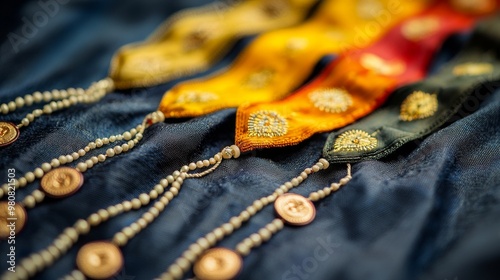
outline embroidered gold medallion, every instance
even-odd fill
[[[260,89],[266,86],[270,83],[274,76],[274,70],[270,69],[263,69],[261,70],[253,73],[247,76],[248,77],[244,80],[243,85],[252,89]]]
[[[367,69],[369,69],[383,75],[393,76],[402,74],[405,70],[405,64],[400,61],[396,61],[388,62],[382,58],[376,55],[370,53],[366,53],[361,56],[360,61],[361,65]]]
[[[404,121],[410,121],[427,118],[435,114],[437,110],[438,106],[437,94],[432,94],[426,93],[422,91],[416,91],[411,94],[402,102],[400,110],[400,119]]]
[[[482,75],[487,74],[493,72],[493,65],[489,63],[480,63],[468,62],[470,63],[465,63],[458,65],[453,68],[453,74],[456,76],[471,76]]]
[[[404,37],[412,41],[419,41],[435,32],[439,27],[439,20],[433,17],[424,17],[420,18],[411,20],[402,26],[401,31]]]
[[[266,137],[270,138],[285,135],[288,129],[288,124],[286,120],[282,116],[277,113],[273,111],[258,111],[249,115],[248,126],[248,130],[249,136],[254,137]]]
[[[336,138],[334,145],[334,152],[350,152],[367,151],[372,150],[376,148],[378,142],[376,138],[370,135],[366,132],[361,130],[351,130],[343,133]]]
[[[351,96],[346,90],[337,88],[327,88],[323,89],[319,89],[312,92],[308,95],[309,99],[313,103],[315,107],[324,112],[333,113],[339,113],[344,112],[351,106],[353,102]]]
[[[218,97],[216,94],[208,92],[196,91],[186,91],[188,92],[184,92],[178,96],[175,102],[177,104],[184,104],[201,103],[205,103],[213,101],[218,99]]]

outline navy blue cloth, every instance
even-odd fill
[[[317,220],[305,227],[295,228],[287,227],[247,257],[240,279],[437,279],[498,279],[500,256],[500,202],[500,129],[500,92],[489,91],[472,97],[459,112],[454,123],[448,124],[425,139],[408,143],[387,158],[353,164],[353,179],[347,186],[317,204]],[[35,90],[84,86],[105,76],[112,53],[123,44],[143,39],[167,16],[178,9],[199,4],[203,1],[80,1],[74,0],[60,6],[60,11],[15,53],[7,35],[11,32],[22,34],[22,16],[28,18],[41,9],[36,0],[15,5],[12,14],[20,15],[3,21],[0,69],[0,103]],[[125,268],[115,279],[151,279],[161,274],[190,244],[244,209],[254,200],[266,195],[318,160],[327,135],[322,133],[294,147],[263,150],[242,155],[239,159],[224,161],[215,172],[201,179],[186,179],[180,193],[150,226],[132,239],[123,249]],[[147,192],[162,178],[189,162],[208,158],[234,141],[235,109],[229,109],[195,119],[169,120],[148,129],[139,145],[131,151],[110,159],[85,172],[85,185],[74,195],[63,200],[47,199],[30,212],[26,229],[16,237],[16,261],[46,247],[62,230],[97,210]],[[113,92],[97,104],[83,105],[42,117],[23,130],[17,142],[0,150],[0,181],[6,182],[8,168],[14,168],[19,176],[55,157],[80,149],[93,139],[123,132],[138,124],[147,113],[155,110],[164,92],[179,81],[174,81],[156,87]],[[81,238],[65,256],[34,279],[56,279],[74,270],[77,250],[89,241],[108,239],[146,212],[145,208],[112,218]],[[329,185],[345,175],[345,166],[341,164],[311,176],[294,192],[306,195],[310,192]],[[231,248],[274,218],[273,209],[269,206],[219,245]],[[216,71],[227,65],[250,39],[242,40],[227,57],[208,72]],[[0,242],[0,269],[6,270],[7,243]],[[444,61],[459,45],[449,44],[449,49],[443,48],[435,61]],[[22,109],[1,119],[18,122],[29,110]],[[38,186],[37,182],[17,191],[18,201]]]

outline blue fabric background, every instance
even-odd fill
[[[500,155],[500,93],[488,92],[471,98],[458,115],[459,119],[421,141],[409,143],[384,160],[362,162],[353,166],[353,179],[344,189],[316,204],[318,213],[315,222],[306,227],[285,229],[247,257],[241,279],[437,279],[498,279],[500,258]],[[7,38],[10,31],[22,35],[23,17],[30,19],[41,8],[37,1],[4,4],[0,36],[0,103],[36,90],[85,86],[106,76],[109,61],[114,51],[123,44],[144,39],[169,15],[177,10],[207,2],[194,0],[186,1],[133,0],[93,1],[70,0],[16,52]],[[225,161],[218,170],[202,179],[187,179],[178,196],[154,222],[124,247],[125,269],[116,279],[151,279],[161,273],[194,241],[242,210],[254,200],[268,194],[282,183],[297,175],[320,157],[326,135],[317,135],[297,146],[249,153],[236,160]],[[85,173],[85,185],[78,193],[64,200],[47,200],[29,212],[29,221],[24,231],[17,236],[17,259],[46,247],[61,230],[100,208],[132,198],[152,188],[160,179],[189,162],[209,157],[234,140],[235,109],[231,109],[194,119],[167,121],[148,129],[140,145],[130,152],[111,159]],[[51,158],[77,150],[95,138],[120,133],[138,124],[147,113],[155,110],[164,92],[179,81],[174,81],[156,87],[113,92],[97,104],[77,106],[39,119],[23,130],[17,143],[0,150],[0,180],[5,183],[8,168],[15,168],[18,175],[30,171]],[[90,241],[106,239],[141,215],[145,209],[115,217],[80,239],[67,255],[35,278],[56,280],[73,269],[78,248]],[[295,192],[305,195],[345,176],[344,164],[311,176]],[[273,208],[268,207],[220,245],[231,247],[273,219]],[[451,38],[444,46],[431,69],[435,69],[454,54],[466,38],[467,34]],[[209,73],[225,67],[252,38],[239,41],[235,49]],[[0,269],[6,269],[7,244],[0,243]],[[18,122],[29,110],[22,109],[1,119]],[[35,183],[17,192],[19,201],[39,184]]]

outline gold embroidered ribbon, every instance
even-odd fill
[[[299,26],[267,33],[258,37],[239,57],[235,63],[228,70],[210,77],[183,83],[178,85],[166,93],[159,107],[166,117],[193,117],[213,112],[220,109],[235,107],[247,102],[253,103],[274,101],[283,97],[297,87],[307,78],[316,62],[324,55],[338,52],[356,47],[364,47],[376,39],[395,23],[404,18],[420,11],[427,5],[427,1],[365,0],[352,1],[328,0],[323,2],[314,16],[307,22]]]
[[[239,37],[258,33],[269,30],[290,26],[303,20],[312,6],[318,0],[248,0],[237,2],[233,4],[213,4],[200,8],[195,8],[180,12],[168,20],[144,43],[127,45],[121,48],[115,55],[112,61],[109,76],[114,80],[116,88],[124,88],[155,85],[180,76],[201,71],[209,67],[223,56]]]
[[[243,106],[237,110],[236,143],[243,152],[257,148],[266,148],[293,145],[306,139],[315,133],[330,131],[344,126],[370,113],[382,104],[396,86],[418,80],[424,77],[428,65],[434,53],[449,34],[470,28],[476,17],[459,13],[448,3],[442,1],[420,14],[405,20],[386,34],[382,39],[371,46],[362,50],[348,52],[332,63],[319,77],[284,100],[266,103]]]

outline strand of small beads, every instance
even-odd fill
[[[238,158],[240,154],[239,148],[233,145],[225,148],[207,160],[202,160],[185,165],[158,182],[149,193],[142,193],[138,197],[101,209],[90,215],[85,219],[80,219],[72,226],[65,229],[48,247],[21,260],[15,273],[4,273],[0,279],[15,280],[28,279],[51,265],[65,254],[77,241],[80,235],[88,234],[90,229],[120,214],[139,209],[157,200],[152,207],[136,221],[115,234],[111,241],[100,241],[87,244],[80,249],[77,258],[77,269],[64,279],[84,279],[88,277],[94,279],[107,279],[121,269],[124,261],[119,247],[124,245],[132,238],[153,221],[178,194],[185,179],[190,178],[200,178],[214,171],[224,159]],[[197,169],[207,169],[198,173],[187,173]]]
[[[26,208],[33,208],[44,200],[47,195],[53,198],[63,198],[71,195],[77,192],[83,184],[84,180],[83,173],[100,163],[105,161],[110,158],[133,149],[143,137],[144,131],[153,124],[164,121],[164,116],[162,112],[158,111],[147,115],[142,123],[135,128],[118,135],[97,139],[78,151],[66,155],[62,155],[43,164],[34,170],[15,180],[14,189],[24,187],[40,178],[40,189],[35,190],[24,198],[22,202],[18,203],[14,205],[17,220],[15,232],[18,233],[24,228],[27,218]],[[125,143],[116,145],[103,153],[86,160],[82,158],[90,151],[112,143],[125,141]],[[10,185],[4,184],[0,189],[0,198],[9,192]],[[8,228],[0,228],[0,238],[6,238],[10,234]],[[61,166],[78,160],[81,159],[75,168]],[[7,209],[9,206],[7,201],[0,201],[0,210]],[[7,218],[7,211],[0,211],[0,218]]]
[[[18,125],[13,124],[15,123],[0,121],[0,146],[6,146],[11,144],[16,141],[20,134],[19,129],[27,126],[37,118],[43,115],[47,115],[52,113],[72,106],[81,103],[93,103],[101,99],[107,94],[114,90],[114,84],[111,79],[107,78],[93,83],[88,89],[78,88],[70,88],[66,90],[55,90],[42,92],[35,92],[22,97],[18,97],[14,100],[0,105],[0,112],[4,115],[11,113],[25,106],[31,106],[40,103],[46,103],[42,109],[36,109],[26,115]]]
[[[267,205],[281,201],[281,197],[286,197],[288,191],[299,185],[311,174],[329,167],[329,162],[322,158],[318,162],[311,167],[304,170],[300,175],[285,183],[278,188],[270,195],[256,200],[238,215],[233,217],[227,222],[216,228],[190,245],[188,249],[159,277],[162,280],[181,279],[185,273],[189,270],[194,262],[207,250],[226,237],[230,235],[238,229],[252,217],[262,210]],[[333,184],[311,195],[315,198],[325,197],[333,191],[337,190],[343,184],[347,183],[348,179],[343,179],[337,184]],[[261,239],[265,239],[278,229],[278,225],[270,225],[267,229],[260,230],[259,235]],[[231,278],[225,278],[226,273],[224,272],[215,277],[209,279],[233,279]],[[252,240],[257,240],[256,236],[252,236]],[[345,178],[350,178],[350,174]]]

